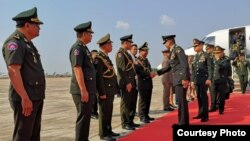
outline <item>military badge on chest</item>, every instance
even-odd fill
[[[89,51],[87,49],[86,51],[87,55],[89,58],[91,63],[93,63],[91,55]]]
[[[202,54],[199,60],[199,62],[204,62],[206,59],[204,54]]]
[[[170,59],[173,60],[176,58],[176,54],[173,52],[171,55]]]

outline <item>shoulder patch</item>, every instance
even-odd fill
[[[13,51],[17,49],[18,47],[17,43],[15,42],[9,42],[7,46],[8,50]]]
[[[74,55],[77,56],[79,55],[79,50],[77,49],[74,50]]]

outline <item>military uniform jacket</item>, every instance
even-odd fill
[[[239,75],[248,75],[248,70],[250,70],[250,65],[249,61],[245,60],[244,61],[236,60],[238,61],[234,61],[232,64],[236,69],[236,73]]]
[[[28,95],[31,100],[40,100],[45,98],[45,77],[43,68],[41,63],[40,56],[37,49],[31,41],[28,41],[22,33],[18,31],[15,31],[5,42],[2,49],[3,56],[7,65],[8,66],[14,64],[22,65],[21,66],[20,72],[22,77],[24,87]],[[15,90],[11,84],[9,91],[9,98],[14,101],[20,101],[21,99],[20,97]]]
[[[97,55],[94,61],[95,67],[97,72],[96,79],[97,88],[99,96],[105,95],[109,96],[113,96],[115,94],[119,93],[119,90],[117,81],[117,77],[114,70],[113,65],[109,57],[102,52],[100,51]]]
[[[127,84],[131,83],[134,88],[136,87],[135,77],[136,73],[135,73],[133,61],[131,56],[125,49],[121,48],[120,48],[117,53],[116,56],[116,62],[117,70],[118,84],[120,88],[124,88]]]
[[[218,60],[214,59],[214,66],[213,79],[213,83],[216,84],[227,83],[228,79],[228,77],[232,75],[231,66],[230,59],[227,57],[222,57],[222,58]]]
[[[209,59],[211,59],[208,53],[202,51],[202,52],[198,54],[198,53],[196,54],[192,63],[192,72],[191,81],[195,83],[193,84],[205,84],[205,81],[208,80],[212,80],[212,72],[213,74],[212,69],[211,60]]]
[[[81,94],[80,90],[73,68],[77,66],[81,66],[84,76],[84,81],[88,92],[91,93],[96,93],[96,72],[91,55],[86,45],[84,45],[81,41],[77,40],[75,44],[74,43],[70,50],[70,54],[69,54],[72,70],[72,76],[71,80],[70,93],[73,94]]]
[[[163,74],[161,79],[163,84],[167,83],[168,84],[172,84],[173,82],[173,80],[172,71],[170,71],[168,72]],[[163,59],[162,66],[162,68],[165,68],[170,66],[170,59]]]
[[[144,58],[140,56],[136,59],[135,66],[135,68],[138,79],[138,89],[151,89],[153,88],[152,79],[150,76],[151,68],[150,62],[149,62],[147,58]]]
[[[180,85],[182,84],[182,80],[190,80],[189,70],[188,61],[187,63],[187,58],[184,51],[180,46],[176,45],[172,48],[170,60],[170,66],[157,71],[157,72],[159,75],[164,74],[164,73],[169,71],[172,70],[173,78],[173,86]]]

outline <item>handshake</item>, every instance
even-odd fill
[[[157,74],[157,73],[152,71],[151,73],[150,71],[150,77],[153,78],[158,75]]]

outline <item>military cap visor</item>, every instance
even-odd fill
[[[37,9],[35,6],[34,8],[24,11],[18,14],[14,17],[11,19],[17,22],[17,25],[22,24],[20,23],[30,22],[38,24],[42,24],[44,23],[40,20],[39,19],[37,13]]]
[[[215,47],[213,51],[214,53],[223,52],[225,49],[219,46],[215,46]]]
[[[213,46],[215,45],[211,44],[206,43],[206,45],[205,43],[206,49],[213,48],[215,47]]]
[[[193,47],[196,47],[200,45],[201,43],[203,46],[204,42],[197,39],[193,39]]]
[[[110,34],[109,33],[107,34],[103,37],[97,41],[97,45],[98,43],[100,46],[105,44],[108,43],[112,43],[114,42],[110,40]]]
[[[77,25],[74,29],[76,32],[87,32],[94,33],[91,27],[92,26],[92,22],[90,21],[88,22]]]
[[[175,35],[165,35],[167,36],[162,36],[163,41],[163,45],[164,44],[168,41],[166,40],[173,39],[177,36]]]
[[[140,45],[139,50],[148,51],[149,50],[148,45],[148,43],[146,42],[141,46]]]
[[[127,35],[120,38],[121,41],[127,41],[131,43],[133,43],[132,37],[134,36],[131,34],[129,35]]]

